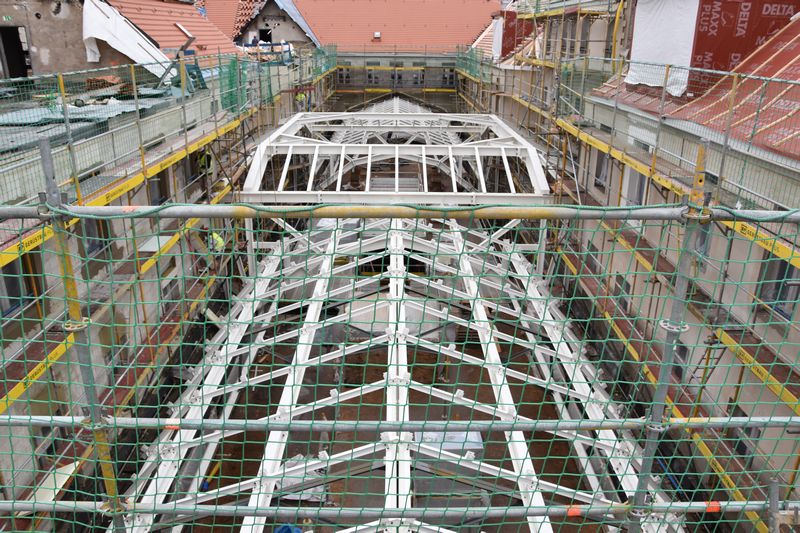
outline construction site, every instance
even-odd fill
[[[0,349],[0,531],[345,532],[789,532],[800,527],[800,1],[666,0],[84,0],[1,0],[0,5]]]

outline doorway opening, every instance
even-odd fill
[[[30,67],[29,52],[26,32],[24,27],[0,27],[0,77],[5,78],[13,78],[28,77],[30,74]]]
[[[260,41],[271,43],[272,41],[272,29],[260,29],[259,32],[259,37]]]

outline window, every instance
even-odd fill
[[[581,38],[580,43],[579,54],[583,56],[588,54],[589,49],[590,33],[591,27],[593,23],[593,19],[586,17],[581,20]]]
[[[572,46],[575,42],[576,36],[576,19],[570,19],[565,21],[564,33],[561,45],[562,53],[567,57],[572,57]]]
[[[443,85],[448,86],[453,86],[455,83],[455,69],[445,69],[443,73]]]
[[[425,77],[425,72],[424,67],[426,66],[425,62],[413,62],[412,65],[414,67],[418,67],[418,70],[415,70],[412,75],[412,85],[424,85]]]
[[[337,72],[337,80],[339,84],[344,84],[349,85],[351,80],[351,72],[350,68],[339,68]]]
[[[27,35],[24,27],[9,26],[0,28],[0,77],[7,78],[12,78],[27,77],[29,73],[30,57],[27,40]]]
[[[626,205],[643,205],[644,203],[646,187],[646,176],[630,168],[628,178],[628,182],[626,200],[627,200]]]
[[[649,153],[652,153],[652,148],[649,144],[638,139],[633,139],[633,145]]]
[[[800,295],[800,271],[788,262],[771,255],[764,267],[760,289],[760,298],[776,312],[788,319],[792,318],[796,304]]]
[[[606,28],[605,47],[605,52],[604,57],[611,57],[614,47],[614,32],[609,31],[609,27]]]
[[[180,272],[177,266],[177,261],[174,256],[169,261],[162,274],[161,286],[162,302],[162,316],[167,316],[179,303],[181,299],[181,281]]]
[[[264,29],[259,29],[259,40],[264,42],[267,43],[272,43],[273,41],[272,34],[272,30],[271,28],[268,28]]]
[[[86,256],[95,256],[106,250],[109,243],[109,228],[107,220],[95,220],[87,219],[82,222],[83,230],[83,243],[85,250]]]
[[[600,260],[600,256],[599,251],[595,245],[591,242],[587,242],[587,260],[586,262],[588,267],[593,273],[598,274],[603,274],[603,266]]]
[[[757,427],[748,427],[744,428],[732,428],[728,430],[728,437],[734,440],[734,448],[738,454],[747,459],[748,467],[757,448],[757,442],[761,435],[761,429]],[[748,418],[749,416],[745,411],[735,404],[733,398],[730,399],[728,411],[731,417],[742,418]]]
[[[719,182],[719,177],[718,175],[708,171],[705,171],[705,182],[711,185],[717,185]]]
[[[598,152],[596,164],[594,183],[595,186],[600,188],[605,189],[608,183],[608,178],[610,162],[610,158],[608,154],[600,152]]]
[[[368,70],[367,73],[367,84],[370,85],[378,85],[380,82],[380,78],[377,72],[376,72],[372,70]]]
[[[28,287],[21,267],[22,263],[22,256],[21,256],[2,268],[2,283],[0,283],[0,310],[3,316],[10,314],[20,308],[24,300],[29,294]]]
[[[548,50],[554,51],[558,48],[559,44],[560,36],[560,20],[554,20],[550,27],[549,35],[549,39]]]
[[[626,312],[629,310],[631,302],[630,301],[631,285],[627,278],[620,274],[616,274],[616,281],[613,293],[618,298],[619,306],[622,310]]]
[[[168,172],[165,170],[150,178],[148,182],[148,188],[150,203],[152,205],[160,205],[166,202],[169,197],[169,193]]]

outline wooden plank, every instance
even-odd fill
[[[29,388],[56,362],[64,355],[74,342],[74,335],[72,333],[62,341],[17,384],[0,400],[0,414],[6,413],[10,406],[26,393]]]

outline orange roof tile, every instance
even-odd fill
[[[209,20],[201,15],[195,7],[190,4],[171,1],[153,0],[110,0],[111,5],[153,39],[161,49],[177,49],[185,43],[187,37],[175,24],[179,23],[196,38],[190,49],[196,50],[198,54],[233,53],[238,52],[231,39],[227,36]],[[208,5],[216,0],[207,0]]]
[[[211,21],[231,39],[238,37],[242,29],[252,18],[255,9],[259,1],[257,0],[205,0],[204,4],[207,18]]]
[[[457,45],[470,45],[490,22],[492,13],[500,9],[500,0],[293,0],[295,4],[322,44],[335,44],[342,50],[384,49],[388,46],[406,50],[426,48],[433,51],[454,50]],[[381,32],[380,40],[372,39],[375,32]]]
[[[472,44],[472,48],[480,50],[485,58],[492,58],[493,56],[495,25],[493,19]]]
[[[232,39],[236,19],[236,15],[239,7],[239,0],[206,0],[205,5],[206,17],[212,22],[226,35]]]

